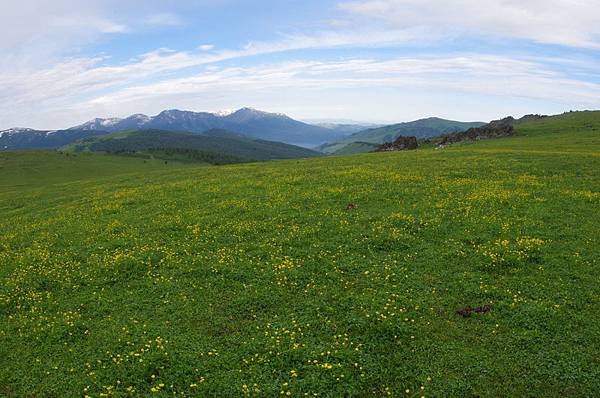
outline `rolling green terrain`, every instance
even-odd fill
[[[151,129],[120,132],[82,140],[64,149],[76,152],[99,152],[169,160],[215,164],[229,164],[263,160],[303,158],[321,156],[318,152],[297,146],[276,142],[255,139],[227,131],[218,129],[210,130],[201,134],[181,133]]]
[[[428,138],[466,130],[472,127],[478,127],[484,124],[479,122],[460,122],[436,118],[428,118],[415,121],[374,128],[358,132],[343,139],[333,143],[323,145],[319,149],[325,153],[338,155],[339,154],[363,153],[372,151],[372,149],[364,143],[369,143],[378,146],[386,142],[391,142],[400,136],[415,136],[418,138]]]
[[[0,192],[7,190],[33,189],[48,185],[59,183],[69,183],[80,180],[107,177],[123,174],[140,173],[159,170],[169,170],[182,167],[181,163],[166,164],[162,161],[156,160],[134,159],[116,156],[86,153],[77,154],[53,151],[5,151],[0,153]]]
[[[378,149],[380,146],[379,144],[375,144],[364,142],[353,142],[344,146],[335,152],[335,155],[350,155],[354,154],[372,152]]]
[[[37,163],[17,174],[8,167],[20,154],[2,153],[0,211],[0,397],[205,396],[596,397],[600,381],[600,113],[571,113],[517,126],[518,136],[434,149],[211,167],[145,165],[140,159],[119,158],[132,172],[109,177],[80,163],[104,161],[108,169],[114,157],[74,158],[79,180],[67,175],[60,181],[54,165],[64,160],[46,154]],[[22,181],[36,182],[45,171],[50,178],[41,185],[22,186]]]

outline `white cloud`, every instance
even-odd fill
[[[404,58],[385,60],[359,59],[335,62],[300,61],[242,68],[227,68],[183,78],[171,79],[156,83],[131,87],[91,100],[91,104],[114,104],[139,101],[153,97],[201,95],[226,90],[251,90],[308,88],[323,89],[336,88],[387,89],[420,88],[507,97],[519,97],[568,103],[573,102],[600,105],[600,85],[566,78],[556,71],[545,69],[543,65],[529,61],[480,54],[469,56],[446,57]]]
[[[22,54],[43,57],[55,56],[67,49],[71,50],[96,39],[99,35],[106,34],[122,33],[129,30],[128,25],[118,18],[114,18],[111,10],[117,0],[86,0],[84,6],[80,0],[56,0],[52,1],[38,0],[9,0],[2,3],[2,11],[0,15],[0,26],[2,26],[2,35],[0,35],[0,48],[3,53]]]
[[[498,56],[470,53],[430,56],[387,56],[391,58],[331,60],[327,61],[304,60],[256,65],[257,56],[308,49],[332,49],[415,48],[457,36],[515,38],[539,42],[593,48],[600,47],[599,7],[586,0],[377,0],[345,1],[339,5],[346,13],[328,22],[328,30],[282,35],[271,41],[252,41],[238,49],[220,50],[209,42],[192,51],[175,51],[165,48],[140,55],[126,62],[116,63],[105,55],[87,57],[73,56],[77,49],[104,37],[115,38],[140,26],[172,26],[183,23],[176,14],[158,12],[137,18],[117,11],[145,4],[143,0],[86,0],[84,7],[79,0],[27,0],[23,1],[9,0],[0,16],[3,33],[0,38],[0,129],[14,125],[54,128],[72,125],[95,116],[122,116],[128,113],[159,111],[161,106],[171,108],[214,109],[248,105],[277,104],[282,112],[291,110],[304,117],[354,117],[366,119],[365,115],[386,119],[402,118],[401,110],[420,104],[421,109],[454,109],[461,103],[474,114],[468,118],[479,118],[476,114],[491,97],[497,110],[510,110],[526,101],[532,113],[537,105],[575,108],[579,106],[600,107],[598,79],[599,61],[594,58],[569,59],[536,55]],[[238,65],[255,65],[224,68],[222,62],[250,58]],[[163,3],[156,0],[150,9],[159,10]],[[429,94],[430,106],[423,94]]]
[[[596,0],[422,0],[360,0],[339,3],[342,9],[361,17],[367,17],[386,22],[392,29],[411,29],[419,27],[435,34],[468,35],[479,38],[481,34],[530,40],[535,42],[579,47],[600,48],[600,6]]]
[[[79,98],[83,95],[100,90],[135,84],[139,80],[169,72],[176,72],[187,68],[213,64],[239,58],[311,48],[330,48],[359,45],[370,46],[400,42],[411,39],[413,35],[406,32],[377,32],[363,33],[359,32],[349,33],[323,32],[313,36],[303,35],[289,36],[279,41],[265,42],[251,42],[239,50],[225,50],[218,52],[206,53],[213,45],[200,46],[201,53],[179,52],[164,48],[145,54],[127,63],[119,65],[103,66],[102,63],[107,60],[102,57],[68,59],[39,68],[38,64],[7,68],[0,77],[0,94],[14,104],[19,104],[23,107],[30,106],[36,101],[54,100],[68,96]]]
[[[158,26],[178,26],[183,24],[182,19],[178,15],[170,13],[160,13],[158,14],[150,15],[144,19],[144,22],[149,25]]]
[[[411,115],[402,112],[414,105],[412,98],[423,97],[424,93],[430,96],[431,104],[421,103],[422,109],[413,109],[413,114],[424,113],[437,103],[445,101],[435,113],[439,114],[478,98],[480,102],[494,102],[487,108],[475,103],[457,110],[454,116],[480,120],[484,115],[503,116],[495,112],[501,109],[517,113],[524,100],[529,106],[524,112],[535,111],[540,104],[553,105],[559,109],[600,106],[600,85],[568,77],[542,60],[513,58],[482,54],[470,54],[455,56],[401,57],[391,59],[353,59],[337,61],[291,61],[244,67],[220,67],[211,60],[221,60],[225,55],[203,56],[162,49],[141,56],[136,62],[120,66],[96,66],[102,59],[75,59],[49,70],[29,76],[27,85],[8,85],[5,77],[0,78],[1,90],[12,87],[10,96],[0,90],[0,109],[13,110],[2,115],[21,121],[34,109],[42,109],[36,116],[40,121],[62,123],[58,125],[34,126],[51,128],[66,127],[96,116],[124,116],[129,113],[156,112],[164,108],[214,109],[248,105],[257,106],[263,103],[270,109],[274,103],[281,107],[278,111],[292,110],[302,117],[328,117],[334,103],[348,113],[364,119],[376,115],[381,120],[400,120]],[[161,73],[177,70],[204,62],[209,67],[184,77],[170,77]],[[148,83],[145,78],[156,75],[159,81]]]
[[[128,26],[124,24],[120,24],[107,19],[95,17],[81,17],[76,19],[72,17],[62,16],[56,16],[58,17],[53,17],[48,20],[48,28],[60,30],[76,31],[86,29],[96,33],[124,33],[130,30]]]

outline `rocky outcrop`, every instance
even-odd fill
[[[377,149],[377,152],[393,151],[408,150],[413,150],[418,148],[417,138],[414,136],[404,137],[406,136],[399,136],[395,141],[390,143],[386,143]]]
[[[485,139],[513,136],[515,132],[513,125],[516,119],[510,117],[500,120],[494,121],[484,126],[476,128],[472,128],[464,132],[442,136],[437,144],[439,146],[444,146],[464,141],[475,141]]]
[[[528,114],[530,115],[526,115],[515,121],[520,122],[533,121],[543,119],[549,117],[545,115],[533,114]]]
[[[434,143],[438,148],[442,148],[446,146],[460,142],[471,141],[513,136],[515,133],[514,125],[518,123],[538,120],[547,117],[543,115],[535,115],[531,114],[518,119],[509,116],[503,119],[493,121],[486,125],[480,127],[468,129],[464,132],[449,134],[425,141],[427,143]]]

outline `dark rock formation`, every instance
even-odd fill
[[[532,121],[543,119],[549,117],[545,115],[533,114],[528,114],[530,115],[526,115],[521,118],[517,120],[517,122],[521,122]]]
[[[392,151],[409,150],[413,150],[418,148],[417,138],[414,136],[404,137],[406,136],[399,136],[394,142],[390,143],[386,143],[377,149],[377,152]]]
[[[485,306],[481,306],[473,308],[470,306],[465,307],[460,309],[456,311],[457,314],[465,318],[472,317],[470,316],[474,313],[486,313],[491,311],[492,307],[489,305],[483,305]]]
[[[443,147],[452,144],[465,141],[474,141],[478,140],[511,136],[515,134],[514,126],[515,120],[512,116],[507,118],[490,122],[489,124],[476,128],[472,128],[464,132],[450,134],[442,136],[437,140],[434,141],[438,147]]]

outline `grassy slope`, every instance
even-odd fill
[[[343,139],[335,143],[321,147],[324,153],[347,154],[345,147],[357,142],[363,142],[381,145],[386,142],[393,142],[399,135],[410,136],[415,136],[418,138],[427,138],[441,135],[447,133],[466,130],[471,127],[477,127],[483,124],[478,122],[461,122],[453,121],[437,118],[420,119],[413,122],[403,123],[365,130],[354,134]],[[363,152],[369,152],[371,149],[365,146]]]
[[[335,155],[350,155],[354,154],[372,152],[379,148],[380,145],[373,144],[362,142],[355,142],[348,144],[343,147],[335,152]]]
[[[225,396],[319,393],[323,396],[357,395],[428,396],[594,396],[600,389],[600,311],[598,215],[600,211],[600,117],[596,114],[576,114],[518,127],[526,136],[447,148],[211,168],[190,168],[59,184],[13,194],[0,192],[0,370],[0,396],[126,395],[129,387],[135,394]],[[492,304],[492,312],[465,319],[455,314],[457,307]],[[343,210],[350,201],[358,206],[353,212]]]
[[[164,162],[149,160],[124,158],[117,156],[90,154],[69,154],[53,151],[2,151],[0,155],[0,191],[36,188],[50,184],[72,182],[78,180],[112,176],[120,174],[136,173],[149,171],[171,169],[182,166],[178,164],[165,165]]]

